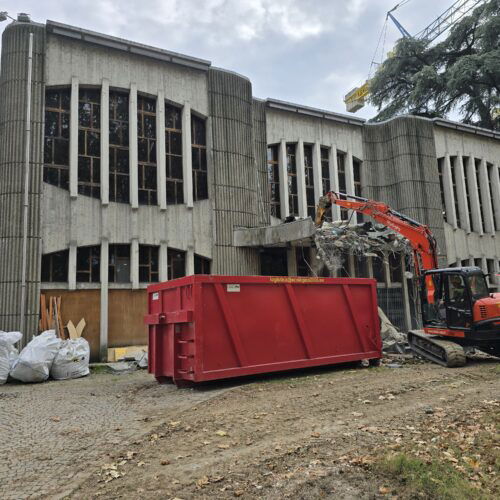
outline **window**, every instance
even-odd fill
[[[458,200],[457,188],[456,183],[456,160],[457,160],[456,156],[452,156],[450,159],[451,176],[453,193],[454,197],[454,207],[456,216],[457,226],[462,227],[460,216]]]
[[[307,213],[314,221],[316,208],[315,207],[314,182],[313,157],[313,152],[312,145],[304,145],[304,154],[305,176],[306,195],[307,209]]]
[[[474,258],[473,260],[474,262],[474,266],[476,267],[480,267],[478,268],[482,269],[482,259],[480,258]]]
[[[77,271],[76,278],[77,282],[100,282],[100,246],[77,247]]]
[[[204,120],[192,114],[191,119],[192,147],[192,160],[193,182],[193,197],[194,201],[208,199],[207,157],[206,146],[206,129],[205,120]]]
[[[100,91],[96,89],[87,89],[81,88],[79,92],[79,112],[78,116],[79,122],[78,149],[78,193],[96,198],[100,198]]]
[[[301,246],[295,248],[296,258],[296,268],[297,276],[310,276],[310,248]]]
[[[202,274],[206,275],[210,274],[210,259],[205,258],[195,254],[194,259],[194,273],[197,274]]]
[[[168,279],[174,279],[179,278],[185,276],[185,252],[179,250],[168,248]]]
[[[63,251],[42,255],[41,272],[41,282],[67,282],[68,278],[68,259],[69,253],[68,249]]]
[[[384,255],[378,252],[376,257],[372,257],[372,262],[373,278],[376,279],[377,283],[385,283],[386,279],[385,278],[385,272]]]
[[[287,252],[285,248],[266,248],[260,252],[260,258],[261,276],[288,276],[287,257]]]
[[[465,259],[461,261],[461,266],[463,267],[467,267],[471,264],[470,263],[469,259]]]
[[[320,151],[321,163],[322,187],[322,193],[320,194],[325,194],[331,190],[330,180],[329,163],[329,149],[325,147],[321,147]]]
[[[491,199],[492,201],[494,198],[494,193],[492,185],[493,173],[493,169],[498,168],[497,166],[489,163],[487,163],[487,170],[488,182]],[[496,210],[495,212],[494,207],[492,207],[493,209],[494,227],[495,231],[500,231],[500,215]]]
[[[129,203],[129,198],[130,182],[129,177],[130,173],[129,168],[129,98],[127,94],[116,92],[110,92],[109,101],[109,200],[114,202]]]
[[[403,278],[401,262],[401,255],[397,253],[390,252],[388,258],[390,277],[391,283],[401,283]]]
[[[447,223],[447,218],[446,207],[444,191],[443,176],[443,170],[444,158],[438,158],[438,172],[440,188],[440,193],[442,208],[442,214],[444,218],[444,219]]]
[[[64,189],[69,189],[69,139],[70,117],[70,89],[47,89],[45,96],[45,121],[44,144],[44,163],[43,178],[44,182],[60,187]]]
[[[109,246],[108,282],[112,283],[130,283],[130,245],[124,244],[114,244]]]
[[[141,282],[150,283],[159,281],[159,246],[139,245],[139,281]]]
[[[355,255],[354,258],[354,265],[355,277],[360,278],[365,278],[369,277],[368,266],[368,262],[366,257]]]
[[[287,169],[288,185],[289,207],[289,215],[295,216],[299,216],[298,203],[298,190],[297,181],[296,158],[296,144],[286,144],[286,161]]]
[[[338,176],[339,193],[346,193],[346,176],[345,165],[346,157],[345,153],[337,152]],[[348,220],[348,211],[341,207],[340,212],[341,220]]]
[[[268,182],[270,193],[270,205],[271,215],[281,219],[280,193],[279,174],[279,145],[272,145],[267,148],[267,160],[268,178]]]
[[[475,171],[477,185],[480,213],[480,218],[484,229],[484,224],[485,218],[484,220],[483,201],[483,195],[481,187],[480,174],[480,170],[479,172],[481,161],[480,159],[474,159]]]
[[[362,197],[361,178],[361,163],[358,159],[353,159],[353,166],[354,188],[354,192],[355,196]],[[356,213],[357,223],[363,223],[363,214],[359,213]]]
[[[156,100],[142,96],[138,96],[138,114],[137,118],[138,132],[138,198],[139,204],[146,205],[153,205],[157,204],[157,176],[156,153]]]
[[[165,137],[166,159],[166,190],[167,204],[184,204],[182,152],[182,115],[180,109],[166,103],[165,108]]]
[[[487,271],[488,277],[487,275],[488,286],[494,286],[495,284],[495,279],[494,260],[492,259],[486,259]]]
[[[468,224],[470,228],[472,228],[471,221],[470,208],[471,210],[469,188],[468,176],[467,159],[468,158],[464,157],[462,158],[464,169],[463,167],[464,176],[466,203],[466,215],[468,220]]]

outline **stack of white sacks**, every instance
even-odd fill
[[[22,350],[20,354],[15,346],[23,336],[18,332],[6,332],[0,331],[0,384],[6,383],[8,377],[24,382],[42,382],[51,377],[56,380],[71,379],[89,375],[89,366],[90,348],[88,343],[83,337],[71,340],[62,340],[56,336],[55,330],[47,330],[32,339]]]

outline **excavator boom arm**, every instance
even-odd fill
[[[383,203],[354,196],[330,191],[320,198],[316,214],[316,218],[315,222],[318,227],[322,224],[326,212],[333,204],[369,216],[378,222],[394,230],[406,238],[412,247],[414,256],[416,272],[420,274],[422,270],[427,270],[434,269],[438,267],[435,239],[427,226],[419,223],[408,217],[393,210],[387,205]]]

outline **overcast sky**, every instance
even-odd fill
[[[359,85],[366,79],[387,11],[399,0],[136,0],[0,0],[0,11],[6,11],[14,17],[20,11],[29,13],[34,21],[43,22],[49,19],[209,60],[216,66],[235,71],[249,77],[252,82],[254,96],[262,98],[269,97],[345,113],[343,97],[351,88]],[[411,34],[418,32],[452,4],[453,0],[412,0],[393,13]],[[388,24],[385,52],[390,50],[399,33],[393,24]],[[373,116],[374,110],[366,106],[355,115],[367,118]],[[1,31],[7,23],[1,23]]]

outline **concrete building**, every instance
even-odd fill
[[[406,116],[372,125],[359,118],[270,99],[253,98],[250,80],[240,75],[210,66],[211,62],[49,21],[45,24],[18,21],[8,25],[3,33],[0,87],[0,329],[16,329],[19,325],[22,276],[25,131],[29,123],[29,183],[26,261],[26,339],[37,331],[40,292],[61,297],[64,321],[85,318],[93,358],[105,359],[108,347],[147,343],[143,321],[148,283],[194,273],[307,275],[313,273],[325,274],[316,258],[311,239],[314,229],[310,218],[320,194],[331,188],[380,200],[430,226],[437,239],[442,265],[478,265],[491,274],[500,272],[500,134],[451,122]],[[347,255],[341,275],[377,277],[380,303],[396,324],[407,328],[417,321],[413,289],[400,256],[359,260]],[[26,121],[28,64],[31,34],[33,47],[30,121]],[[333,217],[349,219],[350,215],[333,209]],[[281,223],[288,216],[298,217],[297,222]],[[492,277],[491,287],[500,286]]]

